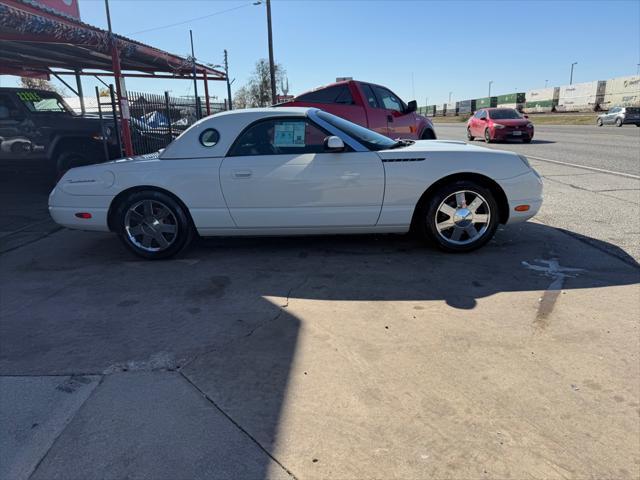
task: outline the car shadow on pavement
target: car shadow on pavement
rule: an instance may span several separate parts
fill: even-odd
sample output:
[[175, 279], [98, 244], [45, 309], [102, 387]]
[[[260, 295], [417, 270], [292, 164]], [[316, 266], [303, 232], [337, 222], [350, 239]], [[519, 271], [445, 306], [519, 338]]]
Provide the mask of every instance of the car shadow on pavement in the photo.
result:
[[[263, 478], [288, 475], [286, 463], [278, 459], [279, 426], [288, 401], [293, 401], [288, 385], [305, 380], [308, 368], [296, 358], [305, 319], [291, 312], [293, 302], [319, 301], [327, 315], [340, 315], [330, 307], [345, 302], [378, 302], [382, 306], [390, 302], [411, 302], [420, 310], [444, 301], [439, 314], [474, 309], [480, 299], [507, 292], [543, 292], [551, 288], [590, 289], [638, 283], [640, 270], [637, 263], [623, 252], [617, 252], [622, 261], [603, 252], [618, 248], [593, 239], [576, 239], [561, 230], [531, 222], [500, 229], [491, 244], [471, 254], [449, 255], [427, 247], [411, 235], [263, 238], [227, 238], [200, 240], [176, 260], [151, 262], [138, 260], [123, 249], [113, 235], [64, 231], [4, 256], [3, 280], [4, 298], [0, 320], [0, 375], [118, 375], [166, 372], [183, 376], [185, 388], [195, 388], [213, 410], [237, 427], [243, 439], [212, 452], [216, 431], [205, 431], [190, 440], [190, 449], [203, 456], [174, 449], [170, 469], [156, 469], [155, 465], [166, 465], [167, 445], [173, 443], [175, 427], [166, 418], [130, 418], [127, 404], [109, 411], [105, 418], [78, 415], [69, 426], [72, 435], [59, 439], [36, 471], [35, 479], [51, 477], [60, 472], [95, 472], [96, 454], [114, 477], [140, 476], [141, 469], [155, 478], [206, 477], [207, 472], [229, 472], [237, 478]], [[134, 426], [124, 439], [114, 432], [113, 447], [105, 451], [94, 432], [115, 422]], [[141, 403], [157, 406], [159, 412], [183, 408], [180, 398], [146, 398], [148, 391], [140, 391]], [[106, 390], [100, 385], [85, 407], [91, 409], [92, 401], [118, 405], [118, 396], [105, 401]], [[242, 467], [237, 466], [237, 449], [252, 451]], [[192, 412], [207, 425], [208, 409]], [[381, 328], [374, 312], [369, 323]]]

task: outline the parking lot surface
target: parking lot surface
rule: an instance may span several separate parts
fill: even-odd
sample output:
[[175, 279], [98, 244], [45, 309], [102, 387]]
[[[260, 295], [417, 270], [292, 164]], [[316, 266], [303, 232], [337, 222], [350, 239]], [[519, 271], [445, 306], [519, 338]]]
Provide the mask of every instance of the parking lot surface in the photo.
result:
[[[492, 243], [468, 255], [447, 255], [425, 246], [411, 236], [379, 236], [225, 239], [198, 240], [192, 249], [171, 261], [145, 262], [131, 256], [112, 235], [35, 227], [29, 222], [46, 221], [46, 181], [27, 181], [4, 196], [15, 229], [5, 233], [0, 263], [2, 290], [0, 321], [0, 410], [1, 478], [341, 478], [638, 478], [640, 474], [640, 297], [637, 246], [639, 202], [634, 203], [634, 179], [540, 161], [534, 163], [545, 178], [545, 204], [537, 221], [500, 229]], [[610, 217], [607, 229], [595, 226], [581, 204], [605, 214], [613, 210], [613, 202], [622, 202], [635, 219], [627, 219], [628, 238], [621, 220]], [[16, 169], [10, 181], [16, 186], [25, 177]], [[19, 201], [24, 195], [35, 200], [28, 210]], [[610, 183], [608, 197], [599, 186]]]

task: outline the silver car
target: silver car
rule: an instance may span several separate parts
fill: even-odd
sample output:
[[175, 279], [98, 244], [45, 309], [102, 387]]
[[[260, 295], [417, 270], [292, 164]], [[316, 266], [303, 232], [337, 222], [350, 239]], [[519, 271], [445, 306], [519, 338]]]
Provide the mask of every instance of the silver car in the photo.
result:
[[609, 124], [620, 127], [624, 124], [634, 124], [638, 127], [640, 127], [640, 107], [613, 107], [607, 112], [602, 114], [597, 117], [597, 125], [601, 126]]

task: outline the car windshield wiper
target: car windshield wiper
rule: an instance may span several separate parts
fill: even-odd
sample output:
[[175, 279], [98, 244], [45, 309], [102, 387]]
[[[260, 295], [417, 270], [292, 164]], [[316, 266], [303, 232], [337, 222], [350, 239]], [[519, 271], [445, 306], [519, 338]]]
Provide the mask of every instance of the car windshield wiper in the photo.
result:
[[412, 145], [416, 142], [414, 140], [402, 139], [397, 139], [395, 143], [391, 146], [388, 148], [393, 149]]

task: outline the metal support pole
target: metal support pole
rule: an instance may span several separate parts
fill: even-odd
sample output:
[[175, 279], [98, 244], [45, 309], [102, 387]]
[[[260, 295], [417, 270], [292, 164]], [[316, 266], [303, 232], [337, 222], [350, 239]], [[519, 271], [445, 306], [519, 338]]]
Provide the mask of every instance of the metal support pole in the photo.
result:
[[204, 86], [205, 94], [205, 98], [206, 110], [207, 116], [211, 115], [210, 103], [208, 87], [208, 82], [206, 70], [204, 70], [203, 73]]
[[77, 89], [77, 94], [79, 98], [80, 102], [81, 111], [82, 115], [85, 115], [86, 111], [86, 109], [84, 99], [81, 77], [76, 70], [76, 76], [75, 74], [76, 79]]
[[268, 29], [268, 42], [269, 54], [270, 72], [272, 103], [273, 104], [277, 103], [276, 94], [276, 84], [275, 67], [273, 51], [272, 27], [271, 12], [271, 4], [270, 0], [266, 0], [267, 17]]
[[173, 135], [172, 124], [170, 107], [169, 92], [165, 90], [164, 94], [165, 98], [165, 102], [166, 114], [168, 121], [169, 135], [171, 140], [173, 140]]
[[97, 102], [99, 116], [101, 129], [102, 140], [103, 148], [105, 156], [105, 161], [109, 161], [109, 153], [107, 143], [107, 139], [106, 130], [104, 127], [104, 120], [102, 112], [102, 107], [100, 99], [99, 89], [97, 85], [95, 91]]
[[197, 83], [196, 64], [194, 51], [192, 30], [190, 30], [190, 34], [192, 65], [193, 74], [194, 90], [195, 100], [196, 116], [197, 120], [201, 118], [201, 111], [199, 103], [199, 98], [198, 94]]
[[577, 65], [577, 62], [573, 62], [571, 65], [570, 81], [570, 85], [572, 85], [573, 76], [574, 66]]
[[120, 129], [118, 125], [118, 120], [116, 106], [116, 102], [115, 98], [113, 85], [109, 84], [108, 87], [109, 91], [112, 110], [114, 125], [114, 130], [116, 135], [116, 139], [118, 144], [118, 149], [121, 156], [122, 153], [123, 146], [122, 139]]
[[491, 97], [491, 88], [493, 81], [491, 81], [490, 80], [489, 85], [488, 97]]
[[227, 91], [228, 101], [227, 106], [228, 110], [232, 110], [233, 108], [232, 104], [231, 85], [229, 77], [228, 56], [227, 50], [225, 48], [224, 53], [224, 64], [225, 72], [227, 87]]

